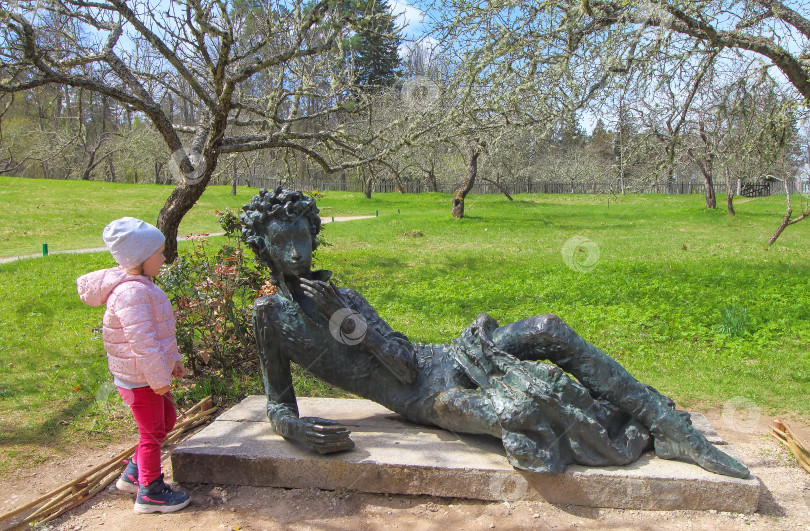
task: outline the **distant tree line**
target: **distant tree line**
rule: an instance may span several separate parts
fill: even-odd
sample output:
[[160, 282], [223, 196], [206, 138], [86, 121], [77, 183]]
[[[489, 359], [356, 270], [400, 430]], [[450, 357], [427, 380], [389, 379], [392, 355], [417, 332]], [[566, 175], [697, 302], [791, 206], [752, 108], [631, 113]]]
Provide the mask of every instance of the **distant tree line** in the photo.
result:
[[[711, 170], [714, 178], [724, 182], [727, 169], [733, 182], [756, 183], [771, 175], [799, 177], [807, 161], [806, 137], [799, 134], [798, 121], [769, 80], [756, 87], [727, 87], [735, 101], [701, 101], [701, 106], [690, 109], [680, 124], [672, 124], [676, 109], [624, 94], [598, 108], [592, 130], [588, 133], [579, 119], [556, 123], [548, 134], [538, 135], [533, 128], [505, 128], [485, 149], [479, 171], [484, 180], [505, 184], [524, 184], [528, 190], [541, 183], [593, 183], [612, 182], [616, 192], [633, 192], [654, 185], [676, 182], [705, 182], [704, 172]], [[110, 98], [79, 88], [49, 85], [8, 97], [0, 122], [2, 134], [2, 170], [5, 174], [56, 179], [87, 179], [120, 182], [169, 184], [174, 182], [161, 136], [143, 117]], [[383, 163], [329, 173], [303, 155], [285, 148], [229, 154], [213, 174], [211, 184], [245, 184], [248, 177], [280, 177], [289, 183], [328, 179], [393, 183], [405, 192], [408, 183], [420, 183], [420, 190], [448, 190], [459, 183], [467, 167], [464, 151], [455, 139], [441, 139], [411, 148], [404, 148]], [[395, 112], [397, 106], [408, 105], [408, 82], [423, 74], [415, 74], [406, 60], [396, 65], [404, 74], [392, 79], [389, 86], [395, 96], [380, 100], [395, 109], [378, 108], [378, 113]], [[198, 119], [198, 109], [188, 104], [188, 99], [168, 96], [163, 103], [167, 117], [174, 123], [191, 127]], [[705, 93], [719, 94], [714, 88]]]
[[148, 1], [21, 0], [0, 8], [0, 173], [37, 177], [175, 184], [156, 222], [169, 239], [168, 256], [173, 257], [177, 225], [210, 183], [239, 185], [240, 176], [275, 176], [289, 183], [328, 178], [360, 183], [368, 197], [378, 182], [392, 183], [394, 189], [454, 189], [453, 215], [463, 216], [464, 199], [480, 183], [500, 188], [507, 197], [516, 184], [569, 183], [573, 190], [584, 183], [611, 182], [618, 194], [676, 182], [702, 183], [707, 207], [716, 208], [715, 183], [755, 183], [767, 178], [788, 181], [801, 177], [810, 156], [807, 129], [810, 29], [806, 6], [772, 0], [700, 0], [685, 4], [668, 0], [545, 0], [529, 3], [496, 0], [475, 8], [465, 3], [438, 2], [430, 11], [437, 15], [427, 39], [407, 44], [386, 0], [208, 3], [201, 0], [174, 0], [156, 9]]

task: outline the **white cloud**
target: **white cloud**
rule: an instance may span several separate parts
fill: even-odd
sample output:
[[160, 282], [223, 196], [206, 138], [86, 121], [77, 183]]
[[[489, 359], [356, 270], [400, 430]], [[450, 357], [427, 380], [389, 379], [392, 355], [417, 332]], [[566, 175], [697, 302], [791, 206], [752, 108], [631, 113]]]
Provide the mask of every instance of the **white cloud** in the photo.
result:
[[391, 0], [390, 5], [392, 14], [396, 16], [398, 25], [403, 27], [403, 32], [406, 37], [412, 39], [417, 39], [422, 36], [424, 29], [424, 22], [427, 15], [418, 8], [403, 0]]
[[425, 36], [413, 41], [406, 41], [401, 43], [399, 47], [399, 56], [404, 59], [410, 55], [412, 51], [418, 48], [425, 54], [429, 61], [432, 61], [437, 50], [438, 46], [438, 41], [433, 37], [429, 36]]

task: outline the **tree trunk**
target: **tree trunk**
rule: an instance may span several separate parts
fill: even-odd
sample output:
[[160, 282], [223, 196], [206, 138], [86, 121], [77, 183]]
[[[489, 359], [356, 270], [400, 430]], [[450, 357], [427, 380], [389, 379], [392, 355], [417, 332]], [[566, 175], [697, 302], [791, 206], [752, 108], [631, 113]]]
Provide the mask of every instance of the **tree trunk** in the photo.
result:
[[728, 167], [726, 165], [725, 170], [727, 190], [727, 206], [729, 214], [734, 215], [736, 214], [733, 205], [734, 190], [733, 190], [731, 181], [730, 174]]
[[367, 199], [370, 199], [372, 194], [373, 180], [372, 176], [369, 173], [367, 176], [367, 170], [365, 166], [360, 166], [358, 170], [361, 181], [364, 186], [364, 194]]
[[167, 92], [168, 110], [168, 117], [170, 121], [170, 122], [174, 123], [175, 119], [174, 110], [174, 101], [171, 92]]
[[193, 184], [182, 182], [175, 187], [158, 216], [156, 227], [164, 234], [166, 239], [164, 253], [167, 263], [173, 262], [177, 257], [177, 240], [179, 225], [185, 215], [194, 205], [206, 188], [214, 169], [213, 163], [206, 170], [203, 179]]
[[[64, 87], [64, 95], [65, 115], [71, 118], [72, 114], [72, 108], [70, 92], [70, 87], [66, 85]], [[69, 118], [66, 122], [68, 127], [68, 130], [73, 131], [73, 123], [76, 121]]]
[[107, 170], [109, 177], [109, 182], [117, 182], [117, 174], [116, 176], [112, 154], [107, 159]]
[[237, 158], [234, 156], [232, 165], [233, 177], [232, 184], [231, 195], [236, 196], [237, 194], [237, 181], [238, 177], [237, 170]]
[[464, 218], [464, 203], [466, 196], [472, 189], [476, 179], [478, 158], [480, 155], [480, 147], [477, 145], [473, 145], [468, 148], [467, 161], [467, 175], [465, 180], [459, 188], [455, 191], [452, 203], [452, 216], [455, 218]]
[[667, 161], [667, 185], [670, 186], [675, 182], [674, 172], [675, 168], [675, 142], [673, 141], [666, 147]]
[[435, 172], [432, 167], [427, 173], [427, 179], [430, 192], [438, 192], [438, 188], [436, 176]]
[[711, 174], [704, 174], [705, 185], [706, 187], [705, 194], [706, 204], [707, 208], [712, 209], [716, 209], [716, 199], [713, 184], [712, 178]]
[[435, 161], [431, 159], [428, 167], [423, 167], [422, 165], [418, 165], [419, 169], [421, 170], [424, 175], [427, 186], [427, 190], [431, 192], [438, 192], [438, 187], [435, 170]]
[[395, 185], [395, 191], [398, 193], [405, 193], [405, 188], [398, 173], [399, 172], [394, 172], [393, 177], [394, 175]]
[[700, 137], [706, 149], [706, 156], [699, 159], [694, 154], [692, 150], [688, 150], [691, 157], [698, 162], [700, 168], [704, 178], [705, 186], [705, 196], [707, 208], [716, 209], [716, 200], [713, 182], [713, 164], [715, 157], [714, 149], [705, 128], [705, 124], [702, 120], [699, 125], [700, 133]]
[[716, 208], [716, 200], [713, 182], [713, 165], [714, 155], [711, 153], [704, 159], [697, 157], [690, 148], [689, 154], [698, 165], [704, 178], [705, 188], [705, 198], [707, 208], [714, 209]]
[[786, 227], [790, 224], [790, 220], [792, 213], [792, 208], [788, 207], [786, 214], [776, 231], [769, 240], [768, 243], [769, 246], [773, 244], [779, 237]]
[[100, 143], [94, 150], [90, 152], [88, 161], [82, 174], [80, 180], [90, 180], [90, 175], [92, 170], [98, 165], [94, 163], [95, 161], [95, 157], [99, 148], [100, 148]]
[[711, 162], [708, 162], [707, 169], [703, 172], [705, 184], [705, 194], [706, 204], [707, 208], [714, 209], [716, 208], [716, 200], [714, 188], [713, 183], [712, 171], [711, 166]]
[[80, 88], [78, 92], [77, 103], [78, 106], [77, 135], [81, 136], [84, 122], [84, 116], [83, 93], [83, 89]]
[[300, 181], [307, 181], [311, 180], [311, 178], [308, 161], [309, 160], [307, 155], [303, 153], [296, 153], [296, 164], [298, 171], [297, 175]]
[[108, 100], [107, 96], [101, 96], [102, 104], [102, 133], [106, 133], [107, 129], [107, 116], [109, 111], [109, 107]]
[[[201, 175], [197, 176], [192, 180], [181, 180], [171, 193], [164, 206], [159, 213], [156, 226], [164, 235], [166, 239], [164, 255], [168, 264], [172, 262], [177, 258], [177, 240], [179, 225], [185, 215], [194, 205], [204, 192], [216, 168], [218, 160], [218, 150], [225, 130], [224, 119], [220, 119], [210, 126], [200, 124], [191, 145], [190, 151], [197, 150], [203, 154], [202, 163], [206, 166]], [[184, 172], [192, 173], [193, 169], [190, 165], [190, 160], [187, 158], [179, 165]], [[200, 148], [203, 143], [204, 149]]]
[[53, 118], [53, 127], [58, 128], [60, 124], [62, 113], [63, 102], [62, 101], [62, 92], [60, 88], [56, 93], [56, 98], [54, 103]]

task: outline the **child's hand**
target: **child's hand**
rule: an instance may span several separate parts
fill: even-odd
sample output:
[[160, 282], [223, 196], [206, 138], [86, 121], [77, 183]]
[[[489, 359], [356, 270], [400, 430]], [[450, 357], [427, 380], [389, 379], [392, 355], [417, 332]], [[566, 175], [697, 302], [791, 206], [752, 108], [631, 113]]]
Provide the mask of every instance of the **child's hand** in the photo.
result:
[[160, 395], [164, 395], [170, 391], [170, 386], [166, 386], [157, 389], [153, 389], [156, 394]]
[[177, 361], [173, 369], [172, 374], [175, 378], [182, 378], [185, 374], [185, 369], [181, 361]]

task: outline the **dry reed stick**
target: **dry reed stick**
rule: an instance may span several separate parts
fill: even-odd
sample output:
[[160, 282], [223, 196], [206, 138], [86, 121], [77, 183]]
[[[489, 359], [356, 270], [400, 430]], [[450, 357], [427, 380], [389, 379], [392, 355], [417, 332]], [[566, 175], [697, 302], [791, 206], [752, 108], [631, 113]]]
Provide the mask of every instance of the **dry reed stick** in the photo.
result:
[[[89, 478], [94, 475], [98, 476], [100, 472], [105, 471], [113, 466], [121, 466], [120, 462], [135, 451], [137, 444], [135, 444], [104, 463], [93, 468], [81, 476], [70, 481], [30, 502], [8, 512], [0, 516], [1, 522], [35, 507], [47, 501], [47, 505], [52, 507], [61, 500], [70, 495], [74, 486], [86, 480], [90, 486], [96, 481], [90, 482]], [[189, 426], [206, 417], [218, 409], [212, 406], [212, 397], [208, 396], [201, 400], [186, 412], [185, 417], [207, 405], [206, 410], [182, 421], [167, 435], [167, 441], [170, 435], [176, 437], [180, 433], [187, 430]], [[46, 507], [40, 507], [34, 514], [41, 513]], [[50, 500], [56, 496], [56, 500]]]
[[5, 520], [24, 511], [34, 507], [78, 483], [82, 482], [88, 475], [96, 472], [104, 468], [114, 461], [124, 459], [127, 455], [131, 455], [137, 445], [135, 445], [130, 448], [121, 452], [107, 462], [92, 469], [82, 476], [72, 480], [38, 498], [32, 502], [6, 513], [0, 516], [0, 521]]
[[795, 434], [789, 425], [777, 418], [772, 427], [772, 435], [789, 448], [801, 467], [810, 473], [810, 452], [803, 441]]
[[80, 505], [91, 498], [104, 489], [111, 483], [117, 479], [117, 474], [114, 474], [105, 480], [97, 487], [89, 492], [85, 497], [75, 501], [74, 503], [58, 511], [39, 522], [40, 523], [45, 523], [57, 518], [67, 512]]
[[[124, 464], [114, 464], [95, 474], [92, 479], [88, 478], [88, 486], [64, 500], [71, 491], [67, 491], [59, 497], [40, 508], [34, 513], [26, 518], [23, 524], [35, 521], [44, 516], [38, 523], [43, 523], [51, 520], [83, 503], [112, 482], [124, 468]], [[211, 414], [219, 408], [213, 407], [195, 415], [176, 425], [161, 445], [169, 444], [187, 431], [204, 423]], [[111, 473], [110, 477], [102, 481], [98, 487], [88, 492], [89, 487], [97, 480]], [[197, 404], [202, 407], [204, 400]], [[186, 413], [192, 412], [193, 408]]]
[[[28, 516], [20, 525], [25, 525], [32, 522], [40, 523], [47, 520], [51, 519], [55, 513], [62, 513], [77, 505], [77, 501], [81, 500], [84, 501], [100, 490], [99, 487], [104, 488], [113, 480], [119, 476], [119, 470], [112, 469], [110, 474], [98, 486], [91, 490], [92, 483], [88, 485], [79, 491], [72, 494], [66, 499], [61, 500], [58, 504], [54, 504], [49, 507], [44, 507], [40, 508], [34, 513]], [[120, 469], [124, 468], [122, 464]]]
[[[165, 440], [163, 444], [166, 445], [172, 444], [188, 431], [197, 427], [208, 421], [207, 418], [199, 418], [199, 419], [185, 427], [180, 432], [174, 433]], [[210, 411], [212, 413], [218, 408], [212, 408]], [[206, 417], [211, 414], [208, 413], [204, 416]]]
[[198, 421], [198, 420], [206, 418], [219, 409], [218, 407], [212, 407], [193, 416], [192, 417], [177, 424], [173, 430], [168, 434], [163, 444], [167, 444], [166, 441], [175, 436], [182, 433], [187, 430], [188, 426]]

